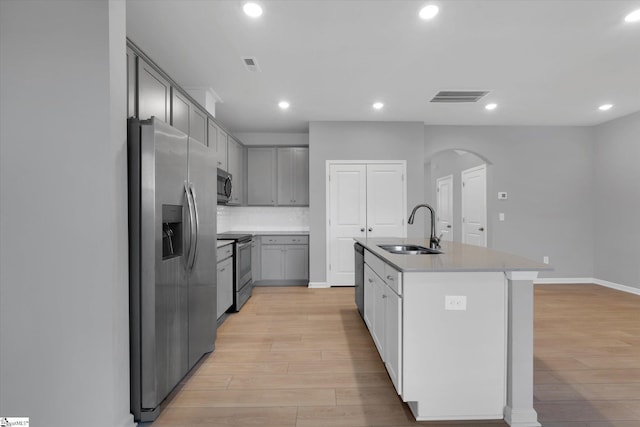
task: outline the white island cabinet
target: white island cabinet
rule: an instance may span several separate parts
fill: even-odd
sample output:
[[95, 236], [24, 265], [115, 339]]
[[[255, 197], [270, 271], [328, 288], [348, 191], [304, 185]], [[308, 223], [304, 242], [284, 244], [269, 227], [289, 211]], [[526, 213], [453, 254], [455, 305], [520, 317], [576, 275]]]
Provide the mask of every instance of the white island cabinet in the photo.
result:
[[381, 244], [401, 243], [416, 244], [428, 247], [428, 239], [388, 239], [357, 239], [365, 248], [364, 288], [365, 296], [364, 319], [396, 390], [419, 421], [504, 419], [510, 425], [522, 427], [540, 426], [533, 405], [533, 342], [532, 281], [540, 270], [548, 270], [549, 266], [484, 248], [443, 241], [442, 255], [406, 255], [390, 253], [377, 246]]

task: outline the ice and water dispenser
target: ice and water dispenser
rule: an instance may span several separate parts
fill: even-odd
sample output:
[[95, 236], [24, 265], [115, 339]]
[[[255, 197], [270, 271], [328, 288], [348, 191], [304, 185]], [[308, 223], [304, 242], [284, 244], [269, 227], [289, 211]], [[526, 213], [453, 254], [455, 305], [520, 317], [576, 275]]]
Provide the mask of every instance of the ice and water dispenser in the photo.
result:
[[162, 205], [162, 259], [165, 260], [181, 256], [183, 252], [183, 228], [182, 217], [183, 207], [180, 205]]

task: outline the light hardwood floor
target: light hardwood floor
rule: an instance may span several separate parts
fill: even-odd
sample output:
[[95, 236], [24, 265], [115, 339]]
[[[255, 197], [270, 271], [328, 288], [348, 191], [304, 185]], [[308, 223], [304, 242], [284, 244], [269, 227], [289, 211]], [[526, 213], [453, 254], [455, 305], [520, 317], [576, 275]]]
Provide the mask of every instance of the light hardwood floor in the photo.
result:
[[[240, 313], [231, 315], [219, 329], [215, 352], [205, 357], [168, 399], [154, 427], [201, 426], [353, 427], [360, 426], [460, 426], [503, 427], [507, 424], [501, 421], [481, 421], [441, 423], [415, 422], [407, 407], [397, 396], [368, 332], [353, 303], [353, 288], [311, 289], [303, 287], [263, 287], [254, 289], [254, 294]], [[640, 427], [640, 297], [592, 285], [537, 285], [535, 292], [535, 406], [544, 427]]]

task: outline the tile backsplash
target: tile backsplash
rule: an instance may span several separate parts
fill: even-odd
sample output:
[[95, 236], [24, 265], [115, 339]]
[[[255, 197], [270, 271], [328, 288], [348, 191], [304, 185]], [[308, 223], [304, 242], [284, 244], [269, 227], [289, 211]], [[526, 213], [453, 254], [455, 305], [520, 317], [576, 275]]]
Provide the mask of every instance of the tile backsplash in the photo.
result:
[[309, 228], [309, 207], [265, 207], [223, 206], [217, 206], [217, 227], [218, 233], [234, 231], [307, 231]]

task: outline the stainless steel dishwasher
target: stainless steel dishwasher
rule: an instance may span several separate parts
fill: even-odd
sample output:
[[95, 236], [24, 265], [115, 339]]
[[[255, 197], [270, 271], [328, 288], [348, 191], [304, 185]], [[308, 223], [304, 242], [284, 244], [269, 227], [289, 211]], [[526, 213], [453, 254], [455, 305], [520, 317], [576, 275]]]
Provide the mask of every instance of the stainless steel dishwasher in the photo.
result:
[[361, 244], [356, 242], [354, 245], [355, 255], [355, 278], [354, 282], [355, 288], [355, 303], [360, 314], [364, 319], [364, 248]]

